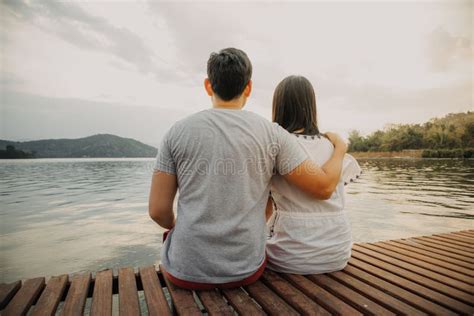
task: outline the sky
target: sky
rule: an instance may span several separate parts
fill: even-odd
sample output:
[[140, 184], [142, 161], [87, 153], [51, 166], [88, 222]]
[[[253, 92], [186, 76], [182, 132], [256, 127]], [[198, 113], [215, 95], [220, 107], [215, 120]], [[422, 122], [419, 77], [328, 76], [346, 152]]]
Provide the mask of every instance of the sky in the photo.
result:
[[393, 124], [418, 123], [452, 112], [474, 110], [473, 72], [474, 68], [473, 32], [473, 1], [358, 1], [308, 2], [166, 1], [80, 1], [75, 2], [0, 0], [0, 139], [29, 140], [52, 138], [78, 138], [100, 133], [108, 133], [131, 138], [156, 146], [164, 133], [175, 121], [212, 106], [203, 86], [209, 53], [228, 47], [236, 47], [246, 51], [253, 65], [253, 92], [245, 108], [270, 119], [272, 97], [275, 86], [288, 75], [303, 75], [311, 81], [316, 91], [319, 127], [323, 131], [334, 131], [346, 136], [350, 130], [356, 129], [366, 134]]

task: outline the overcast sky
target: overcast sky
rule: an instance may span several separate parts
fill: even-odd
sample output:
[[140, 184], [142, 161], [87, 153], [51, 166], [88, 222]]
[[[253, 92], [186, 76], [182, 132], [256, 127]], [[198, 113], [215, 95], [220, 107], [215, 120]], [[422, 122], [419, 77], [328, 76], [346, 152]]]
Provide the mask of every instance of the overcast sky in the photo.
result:
[[247, 52], [253, 64], [253, 93], [246, 108], [270, 119], [273, 90], [279, 81], [291, 74], [305, 75], [313, 84], [316, 91], [320, 127], [323, 131], [330, 130], [345, 134], [353, 128], [368, 133], [391, 123], [417, 123], [452, 112], [474, 110], [473, 78], [474, 64], [473, 41], [473, 1], [419, 2], [301, 2], [297, 3], [249, 2], [142, 2], [107, 1], [71, 2], [0, 0], [1, 88], [0, 139], [23, 140], [50, 138], [77, 138], [99, 133], [110, 133], [157, 145], [162, 135], [175, 121], [211, 106], [203, 87], [207, 60], [211, 52], [227, 47], [238, 47]]

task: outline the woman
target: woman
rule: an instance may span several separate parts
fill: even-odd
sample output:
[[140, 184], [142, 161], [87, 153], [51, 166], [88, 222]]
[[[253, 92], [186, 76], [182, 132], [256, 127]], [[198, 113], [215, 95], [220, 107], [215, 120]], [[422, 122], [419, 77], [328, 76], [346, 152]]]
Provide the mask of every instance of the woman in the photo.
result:
[[[271, 196], [267, 205], [267, 226], [269, 234], [267, 244], [268, 268], [279, 272], [299, 274], [310, 274], [331, 272], [343, 269], [350, 257], [352, 243], [350, 223], [345, 212], [344, 182], [348, 183], [360, 175], [360, 168], [355, 159], [349, 155], [345, 156], [341, 179], [335, 191], [328, 200], [315, 200], [285, 181], [283, 177], [277, 175], [273, 177]], [[305, 78], [301, 76], [289, 76], [277, 85], [273, 98], [273, 121], [279, 124], [295, 136], [310, 158], [322, 166], [331, 157], [333, 146], [330, 141], [320, 134], [317, 123], [316, 105], [315, 94], [311, 83]]]

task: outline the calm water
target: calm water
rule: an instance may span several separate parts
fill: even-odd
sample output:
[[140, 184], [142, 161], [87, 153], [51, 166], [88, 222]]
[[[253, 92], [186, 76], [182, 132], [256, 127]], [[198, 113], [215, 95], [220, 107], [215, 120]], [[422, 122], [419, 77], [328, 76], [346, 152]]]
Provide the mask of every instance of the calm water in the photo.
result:
[[[1, 199], [0, 222], [0, 282], [7, 282], [23, 278], [50, 275], [124, 266], [143, 266], [158, 262], [162, 230], [148, 218], [147, 203], [153, 159], [45, 159], [33, 160], [0, 161], [0, 193]], [[347, 187], [347, 209], [350, 213], [355, 241], [372, 241], [474, 228], [474, 161], [426, 160], [360, 160], [364, 172], [361, 179]]]

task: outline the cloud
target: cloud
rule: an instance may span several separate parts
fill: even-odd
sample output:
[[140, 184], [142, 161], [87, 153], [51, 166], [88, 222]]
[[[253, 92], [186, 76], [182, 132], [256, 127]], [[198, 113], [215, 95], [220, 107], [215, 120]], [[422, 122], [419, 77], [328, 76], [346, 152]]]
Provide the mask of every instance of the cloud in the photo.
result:
[[[210, 106], [202, 87], [202, 81], [206, 74], [206, 63], [210, 53], [229, 46], [238, 47], [247, 52], [254, 66], [253, 93], [246, 108], [270, 118], [273, 89], [287, 75], [298, 74], [306, 76], [315, 86], [321, 123], [325, 130], [335, 129], [342, 133], [354, 128], [369, 132], [388, 123], [419, 122], [454, 111], [472, 110], [473, 103], [472, 74], [472, 2], [298, 2], [176, 2], [161, 1], [139, 2], [106, 1], [82, 2], [22, 1], [3, 0], [0, 5], [2, 57], [1, 84], [9, 99], [7, 107], [8, 124], [1, 124], [3, 134], [12, 138], [63, 137], [77, 137], [100, 132], [106, 132], [132, 136], [148, 142], [148, 134], [166, 129], [172, 121]], [[41, 117], [41, 122], [34, 121], [34, 117]], [[85, 124], [77, 123], [77, 117]]]
[[470, 64], [474, 58], [474, 49], [472, 39], [467, 37], [453, 35], [443, 27], [439, 27], [430, 33], [426, 46], [427, 54], [430, 58], [430, 66], [433, 71], [438, 72], [445, 72], [460, 64], [468, 69]]
[[105, 18], [89, 14], [83, 9], [74, 3], [70, 2], [48, 1], [36, 1], [28, 2], [12, 0], [2, 2], [4, 7], [13, 14], [15, 18], [20, 19], [28, 23], [33, 23], [38, 27], [47, 32], [54, 34], [63, 40], [81, 49], [88, 50], [95, 50], [101, 52], [106, 52], [136, 67], [137, 70], [143, 73], [149, 73], [160, 74], [165, 77], [169, 78], [175, 75], [175, 72], [170, 71], [165, 67], [160, 67], [155, 61], [154, 53], [140, 37], [129, 29], [121, 28], [115, 26], [109, 23]]

